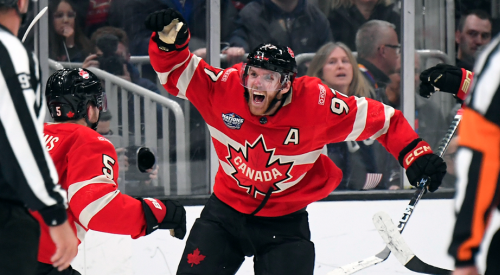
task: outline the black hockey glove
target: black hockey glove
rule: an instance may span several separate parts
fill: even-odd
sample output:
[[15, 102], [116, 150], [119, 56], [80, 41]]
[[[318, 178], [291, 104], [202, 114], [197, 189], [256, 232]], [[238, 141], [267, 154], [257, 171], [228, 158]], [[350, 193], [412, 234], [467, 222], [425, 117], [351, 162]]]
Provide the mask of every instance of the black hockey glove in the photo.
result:
[[419, 138], [412, 142], [399, 153], [399, 163], [405, 168], [408, 179], [411, 185], [418, 186], [421, 179], [429, 177], [431, 183], [427, 182], [428, 191], [433, 192], [438, 189], [446, 172], [446, 164], [441, 157], [434, 154], [428, 143]]
[[137, 198], [142, 201], [142, 204], [146, 220], [146, 236], [157, 229], [171, 229], [171, 235], [182, 240], [186, 233], [186, 212], [183, 206], [179, 202], [171, 200], [162, 200], [151, 198]]
[[170, 8], [163, 10], [154, 12], [148, 15], [145, 21], [145, 24], [148, 29], [156, 33], [154, 40], [157, 44], [159, 49], [165, 51], [180, 51], [187, 47], [188, 43], [189, 33], [185, 20], [180, 13]]
[[420, 75], [420, 80], [421, 80], [419, 92], [422, 97], [428, 98], [436, 91], [441, 91], [450, 93], [462, 103], [469, 91], [471, 86], [471, 82], [473, 77], [473, 73], [465, 69], [445, 64], [437, 64], [437, 65], [428, 69], [423, 71]]

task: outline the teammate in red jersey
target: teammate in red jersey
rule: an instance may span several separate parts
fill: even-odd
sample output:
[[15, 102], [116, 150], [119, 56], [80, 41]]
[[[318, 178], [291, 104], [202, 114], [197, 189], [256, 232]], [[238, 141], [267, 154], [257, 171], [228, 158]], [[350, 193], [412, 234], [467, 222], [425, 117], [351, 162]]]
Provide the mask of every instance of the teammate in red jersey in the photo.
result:
[[[55, 164], [60, 180], [61, 187], [68, 192], [68, 218], [76, 235], [82, 241], [86, 231], [90, 229], [102, 232], [127, 235], [136, 238], [149, 234], [157, 229], [172, 229], [175, 237], [182, 239], [186, 232], [186, 224], [185, 209], [177, 201], [148, 198], [134, 198], [120, 193], [117, 189], [117, 179], [119, 171], [116, 151], [110, 141], [91, 129], [97, 126], [99, 113], [102, 109], [103, 94], [100, 81], [93, 73], [85, 69], [63, 69], [56, 72], [48, 79], [46, 93], [48, 108], [56, 123], [45, 125], [44, 131], [46, 146]], [[39, 262], [37, 274], [55, 274], [50, 259], [56, 249], [49, 235], [48, 227], [41, 221], [41, 234], [38, 258]], [[144, 170], [154, 164], [154, 157], [144, 164]], [[69, 267], [63, 274], [80, 274]], [[40, 221], [43, 220], [37, 211], [32, 214]]]
[[187, 47], [190, 36], [185, 21], [178, 12], [171, 9], [151, 13], [144, 24], [153, 32], [149, 49], [151, 63], [163, 85], [169, 93], [188, 100], [198, 109], [208, 125], [220, 165], [215, 178], [214, 192], [193, 226], [176, 274], [234, 274], [247, 256], [254, 256], [255, 274], [313, 274], [315, 251], [311, 241], [306, 206], [329, 195], [341, 181], [342, 173], [327, 156], [320, 154], [324, 144], [352, 140], [377, 139], [407, 170], [408, 178], [414, 186], [424, 174], [431, 177], [430, 192], [437, 189], [446, 171], [446, 165], [413, 130], [400, 112], [379, 102], [364, 98], [348, 97], [323, 85], [320, 79], [305, 76], [295, 79], [297, 69], [293, 52], [290, 48], [268, 44], [261, 45], [249, 54], [247, 63], [223, 70], [209, 65], [202, 59], [190, 53]]

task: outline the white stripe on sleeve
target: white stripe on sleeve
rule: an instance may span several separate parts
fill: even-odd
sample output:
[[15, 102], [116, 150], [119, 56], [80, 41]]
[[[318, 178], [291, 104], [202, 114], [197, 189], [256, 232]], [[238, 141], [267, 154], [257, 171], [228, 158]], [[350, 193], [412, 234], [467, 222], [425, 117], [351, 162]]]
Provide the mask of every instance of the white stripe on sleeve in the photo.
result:
[[117, 184], [112, 180], [103, 175], [101, 175], [88, 180], [71, 184], [68, 189], [68, 202], [70, 202], [73, 196], [81, 189], [86, 186], [90, 184], [99, 184], [103, 183], [115, 185]]
[[348, 141], [352, 140], [353, 141], [357, 139], [365, 129], [367, 117], [368, 105], [366, 98], [360, 98], [356, 97], [357, 110], [356, 115], [355, 121], [351, 132], [346, 138], [344, 141]]
[[185, 99], [187, 99], [186, 93], [188, 86], [189, 85], [198, 65], [201, 60], [201, 58], [195, 55], [192, 55], [192, 57], [184, 71], [182, 73], [177, 83], [177, 88], [179, 89], [179, 93], [177, 97]]
[[107, 205], [120, 193], [118, 189], [114, 191], [106, 194], [100, 198], [86, 206], [82, 211], [79, 216], [79, 220], [82, 225], [86, 228], [88, 228], [88, 225], [91, 219], [102, 209]]
[[371, 137], [369, 139], [375, 140], [376, 139], [382, 135], [387, 133], [387, 132], [389, 128], [391, 118], [394, 116], [395, 110], [395, 109], [387, 105], [384, 105], [384, 108], [385, 120], [383, 128], [381, 129]]

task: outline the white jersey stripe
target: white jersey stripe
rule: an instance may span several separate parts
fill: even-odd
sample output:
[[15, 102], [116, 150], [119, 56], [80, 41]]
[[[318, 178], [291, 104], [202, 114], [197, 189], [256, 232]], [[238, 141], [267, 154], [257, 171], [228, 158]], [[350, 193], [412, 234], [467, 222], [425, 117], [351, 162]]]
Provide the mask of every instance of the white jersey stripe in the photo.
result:
[[83, 242], [85, 238], [85, 236], [87, 232], [79, 223], [75, 222], [74, 222], [77, 232], [76, 232], [77, 234], [77, 238], [81, 241], [79, 242]]
[[[30, 146], [26, 137], [10, 94], [2, 72], [0, 70], [0, 121], [5, 129], [9, 129], [6, 132], [7, 139], [9, 140], [11, 148], [18, 160], [23, 160], [18, 162], [29, 186], [40, 201], [49, 206], [57, 204], [57, 201], [50, 196], [44, 184], [44, 180], [39, 169], [33, 169], [39, 166], [38, 165], [30, 148]], [[57, 172], [53, 178], [56, 182], [58, 181]], [[41, 142], [43, 139], [40, 135], [40, 145], [44, 147], [45, 146]], [[54, 168], [52, 163], [50, 157], [48, 163], [52, 164], [51, 168]], [[54, 175], [51, 170], [51, 176], [54, 176]], [[65, 194], [63, 193], [63, 198], [65, 198]], [[34, 116], [34, 113], [30, 115]]]
[[89, 204], [82, 210], [79, 216], [79, 220], [82, 225], [86, 228], [88, 228], [88, 225], [90, 221], [96, 214], [113, 200], [120, 192], [119, 190], [115, 190], [115, 191], [109, 193]]
[[[499, 86], [500, 82], [500, 78], [498, 74], [500, 70], [500, 47], [496, 47], [494, 52], [490, 55], [488, 64], [486, 64], [478, 78], [476, 83], [474, 87], [474, 92], [475, 94], [470, 105], [474, 109], [483, 115], [486, 113]], [[483, 56], [487, 56], [489, 54], [483, 54]]]
[[388, 129], [389, 129], [390, 121], [393, 116], [395, 112], [395, 109], [387, 105], [384, 105], [384, 108], [385, 120], [383, 128], [376, 133], [372, 136], [373, 137], [368, 138], [373, 140], [376, 139], [382, 135], [387, 133]]
[[357, 109], [355, 122], [354, 122], [352, 131], [351, 132], [346, 138], [344, 141], [353, 141], [357, 139], [365, 129], [367, 117], [368, 105], [366, 98], [361, 98], [355, 97], [356, 99]]
[[186, 91], [199, 63], [202, 59], [196, 55], [192, 55], [192, 57], [187, 66], [182, 73], [177, 83], [177, 87], [179, 90], [177, 97], [185, 99], [187, 99], [186, 92]]
[[185, 63], [186, 63], [189, 58], [189, 55], [184, 61], [180, 63], [175, 65], [170, 71], [166, 72], [161, 72], [163, 73], [157, 72], [157, 74], [161, 84], [164, 85], [167, 83], [169, 74], [173, 71], [181, 66]]
[[468, 176], [473, 154], [472, 150], [463, 147], [458, 149], [455, 159], [456, 159], [455, 164], [455, 170], [457, 173], [456, 189], [455, 200], [455, 211], [459, 212], [462, 206], [466, 194], [466, 190], [468, 183]]
[[70, 202], [73, 196], [81, 189], [86, 186], [90, 184], [99, 184], [103, 183], [115, 185], [117, 184], [112, 180], [103, 175], [101, 175], [88, 180], [71, 184], [68, 189], [68, 202]]

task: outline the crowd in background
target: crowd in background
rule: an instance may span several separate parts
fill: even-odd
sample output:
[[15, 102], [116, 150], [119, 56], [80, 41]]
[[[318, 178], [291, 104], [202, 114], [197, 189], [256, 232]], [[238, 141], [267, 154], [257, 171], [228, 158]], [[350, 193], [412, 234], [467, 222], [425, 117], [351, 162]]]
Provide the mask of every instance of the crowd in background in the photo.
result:
[[[228, 56], [222, 66], [227, 67], [244, 60], [244, 55], [263, 42], [289, 46], [296, 55], [303, 53], [316, 53], [313, 60], [300, 65], [298, 74], [318, 77], [328, 86], [345, 94], [371, 98], [382, 102], [396, 109], [400, 109], [400, 66], [401, 36], [400, 1], [379, 0], [220, 0], [220, 23], [221, 53]], [[61, 62], [81, 62], [84, 68], [97, 67], [159, 94], [156, 84], [156, 77], [148, 67], [143, 68], [141, 76], [137, 67], [130, 63], [130, 56], [147, 55], [151, 32], [146, 29], [143, 23], [148, 13], [170, 7], [179, 11], [186, 20], [191, 33], [190, 51], [202, 58], [206, 58], [206, 0], [124, 0], [120, 1], [104, 0], [49, 0], [49, 58]], [[400, 189], [401, 166], [378, 142], [371, 140], [333, 144], [327, 146], [328, 155], [343, 171], [344, 179], [337, 190]], [[497, 31], [490, 15], [491, 1], [467, 1], [456, 1], [456, 65], [471, 71], [476, 56]], [[452, 118], [442, 115], [439, 104], [416, 96], [416, 129], [435, 151]], [[190, 130], [191, 136], [204, 138], [204, 123], [194, 121]], [[419, 84], [419, 73], [423, 66], [420, 57], [415, 55], [415, 87]], [[452, 187], [454, 183], [452, 170], [450, 170], [443, 187]], [[452, 147], [444, 158], [451, 162], [453, 153], [456, 149]], [[133, 104], [129, 104], [129, 113], [133, 113]], [[191, 120], [202, 118], [192, 114]], [[129, 117], [129, 122], [133, 125], [134, 119]]]

